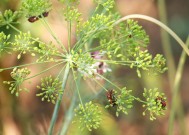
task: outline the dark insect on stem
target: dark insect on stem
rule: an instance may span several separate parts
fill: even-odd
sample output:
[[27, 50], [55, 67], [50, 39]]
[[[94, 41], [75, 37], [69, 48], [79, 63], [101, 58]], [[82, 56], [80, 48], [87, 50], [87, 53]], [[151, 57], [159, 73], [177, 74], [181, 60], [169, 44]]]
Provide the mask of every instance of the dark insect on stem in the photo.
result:
[[42, 15], [37, 16], [40, 18], [42, 18], [42, 16], [45, 17], [47, 17], [49, 13], [50, 12], [43, 12]]
[[114, 106], [118, 105], [116, 103], [116, 99], [115, 94], [113, 90], [108, 90], [106, 94], [108, 100], [110, 104], [110, 105]]
[[42, 18], [42, 16], [45, 17], [47, 17], [49, 13], [50, 12], [43, 12], [42, 15], [36, 16], [32, 16], [28, 18], [28, 21], [32, 23], [36, 21], [40, 18]]
[[28, 21], [32, 23], [38, 20], [39, 18], [35, 16], [32, 16], [28, 18]]
[[162, 109], [165, 109], [166, 105], [166, 101], [161, 97], [158, 97], [155, 99], [156, 103], [160, 102], [162, 106]]

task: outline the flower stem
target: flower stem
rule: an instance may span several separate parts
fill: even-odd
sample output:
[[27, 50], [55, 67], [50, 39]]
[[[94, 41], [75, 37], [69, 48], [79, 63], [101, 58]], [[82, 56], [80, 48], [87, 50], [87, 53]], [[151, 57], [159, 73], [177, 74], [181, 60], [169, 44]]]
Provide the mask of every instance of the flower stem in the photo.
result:
[[74, 109], [76, 101], [76, 97], [77, 93], [75, 90], [72, 98], [71, 101], [71, 103], [67, 112], [66, 111], [65, 119], [62, 125], [61, 132], [60, 130], [59, 135], [65, 135], [72, 120], [74, 113]]
[[[177, 103], [178, 93], [180, 85], [182, 74], [184, 66], [184, 64], [186, 60], [186, 54], [184, 50], [183, 51], [180, 58], [177, 71], [175, 77], [173, 88], [173, 96], [172, 98], [171, 109], [169, 123], [168, 135], [172, 135], [173, 133], [174, 120], [176, 108], [177, 107]], [[186, 43], [188, 47], [189, 45], [189, 37], [188, 36]]]
[[48, 131], [48, 135], [52, 135], [53, 133], [53, 129], [55, 125], [55, 123], [57, 119], [60, 106], [62, 99], [66, 84], [68, 77], [70, 68], [68, 63], [66, 66], [66, 68], [64, 74], [62, 86], [62, 94], [60, 94], [58, 99], [55, 105], [55, 106], [52, 118], [50, 124], [50, 126]]
[[[171, 48], [170, 38], [169, 37], [168, 33], [166, 33], [162, 28], [160, 32], [161, 35], [162, 47], [167, 60], [167, 64], [169, 71], [168, 69], [168, 74], [170, 85], [171, 86], [173, 86], [174, 80], [176, 69], [174, 60], [173, 55]], [[166, 9], [166, 5], [165, 0], [158, 0], [158, 9], [160, 20], [166, 25], [168, 24], [167, 17]]]

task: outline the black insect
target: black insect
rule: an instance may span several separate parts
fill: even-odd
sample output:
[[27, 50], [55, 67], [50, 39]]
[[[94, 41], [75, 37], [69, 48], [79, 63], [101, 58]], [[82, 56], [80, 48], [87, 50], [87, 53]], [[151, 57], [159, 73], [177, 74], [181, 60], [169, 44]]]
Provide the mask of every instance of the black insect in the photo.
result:
[[118, 105], [116, 103], [116, 99], [115, 94], [113, 90], [108, 90], [106, 94], [108, 100], [110, 104], [110, 105], [114, 106]]

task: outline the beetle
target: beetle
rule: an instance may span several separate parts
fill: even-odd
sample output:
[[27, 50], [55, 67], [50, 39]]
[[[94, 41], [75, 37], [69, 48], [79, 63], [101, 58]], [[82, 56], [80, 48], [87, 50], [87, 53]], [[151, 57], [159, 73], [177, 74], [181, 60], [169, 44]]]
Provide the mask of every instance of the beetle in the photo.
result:
[[161, 97], [159, 96], [155, 99], [156, 103], [160, 102], [162, 106], [163, 110], [166, 106], [166, 101]]
[[116, 99], [115, 95], [114, 90], [108, 90], [106, 94], [108, 100], [110, 104], [110, 105], [114, 106], [118, 105], [116, 103]]
[[28, 18], [28, 21], [32, 23], [38, 20], [39, 18], [35, 16], [32, 16]]

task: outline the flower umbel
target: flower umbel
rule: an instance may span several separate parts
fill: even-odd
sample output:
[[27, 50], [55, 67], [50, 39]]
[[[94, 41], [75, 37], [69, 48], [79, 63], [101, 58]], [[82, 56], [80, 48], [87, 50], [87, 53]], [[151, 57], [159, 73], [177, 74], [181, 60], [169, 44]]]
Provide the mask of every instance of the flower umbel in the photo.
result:
[[4, 51], [5, 52], [10, 53], [9, 51], [11, 49], [9, 48], [10, 42], [7, 41], [10, 39], [10, 35], [5, 35], [4, 32], [1, 32], [0, 35], [0, 57]]
[[147, 103], [142, 106], [147, 108], [146, 109], [143, 113], [143, 115], [145, 115], [147, 110], [149, 111], [150, 115], [150, 120], [155, 120], [156, 118], [156, 116], [163, 115], [164, 115], [164, 112], [163, 112], [166, 108], [166, 99], [164, 95], [164, 93], [160, 93], [157, 88], [153, 89], [148, 89], [150, 90], [144, 89], [144, 91], [143, 95], [146, 99], [146, 101]]
[[49, 0], [24, 0], [26, 1], [22, 2], [22, 6], [21, 9], [25, 15], [28, 19], [29, 22], [34, 22], [38, 20], [40, 18], [49, 16], [48, 15], [49, 10], [50, 12], [51, 6], [51, 2], [50, 4]]
[[90, 101], [91, 102], [89, 102], [84, 105], [80, 104], [78, 109], [75, 110], [75, 113], [76, 117], [79, 117], [79, 122], [80, 124], [79, 129], [80, 127], [82, 131], [85, 127], [90, 131], [92, 131], [92, 129], [97, 129], [100, 125], [101, 119], [102, 121], [101, 117], [102, 113], [99, 109], [99, 107]]
[[[110, 96], [115, 96], [113, 97], [115, 101], [114, 102], [116, 103], [113, 103], [117, 106], [115, 106], [117, 110], [116, 111], [116, 116], [118, 117], [120, 112], [122, 112], [126, 114], [128, 114], [128, 109], [132, 108], [133, 107], [133, 103], [132, 103], [134, 99], [134, 98], [131, 94], [132, 90], [127, 90], [126, 87], [122, 88], [119, 94], [118, 92], [114, 90], [114, 93], [116, 94]], [[106, 108], [112, 107], [114, 106], [110, 101], [110, 105], [106, 105]]]
[[60, 81], [58, 80], [60, 79], [54, 79], [50, 76], [48, 77], [42, 78], [41, 81], [41, 86], [37, 86], [37, 88], [41, 90], [43, 92], [36, 94], [36, 96], [40, 96], [43, 98], [41, 99], [42, 101], [47, 100], [48, 102], [52, 102], [54, 105], [55, 103], [58, 98], [59, 94], [62, 94], [61, 86], [62, 82]]
[[25, 81], [26, 77], [30, 74], [30, 71], [26, 68], [18, 69], [16, 68], [15, 67], [11, 73], [11, 77], [15, 80], [13, 81], [5, 81], [2, 83], [10, 85], [9, 89], [13, 95], [14, 92], [16, 96], [19, 96], [19, 92], [23, 90], [25, 91], [29, 91], [28, 90], [27, 88], [23, 88], [23, 89], [19, 86]]
[[32, 52], [33, 48], [31, 45], [32, 45], [36, 42], [32, 40], [31, 41], [31, 36], [30, 32], [26, 32], [28, 33], [20, 33], [19, 35], [15, 35], [15, 42], [12, 43], [13, 47], [14, 47], [14, 51], [18, 51], [19, 53], [17, 57], [19, 59], [20, 59], [22, 54], [26, 54], [26, 52], [30, 52], [32, 56], [36, 55]]

